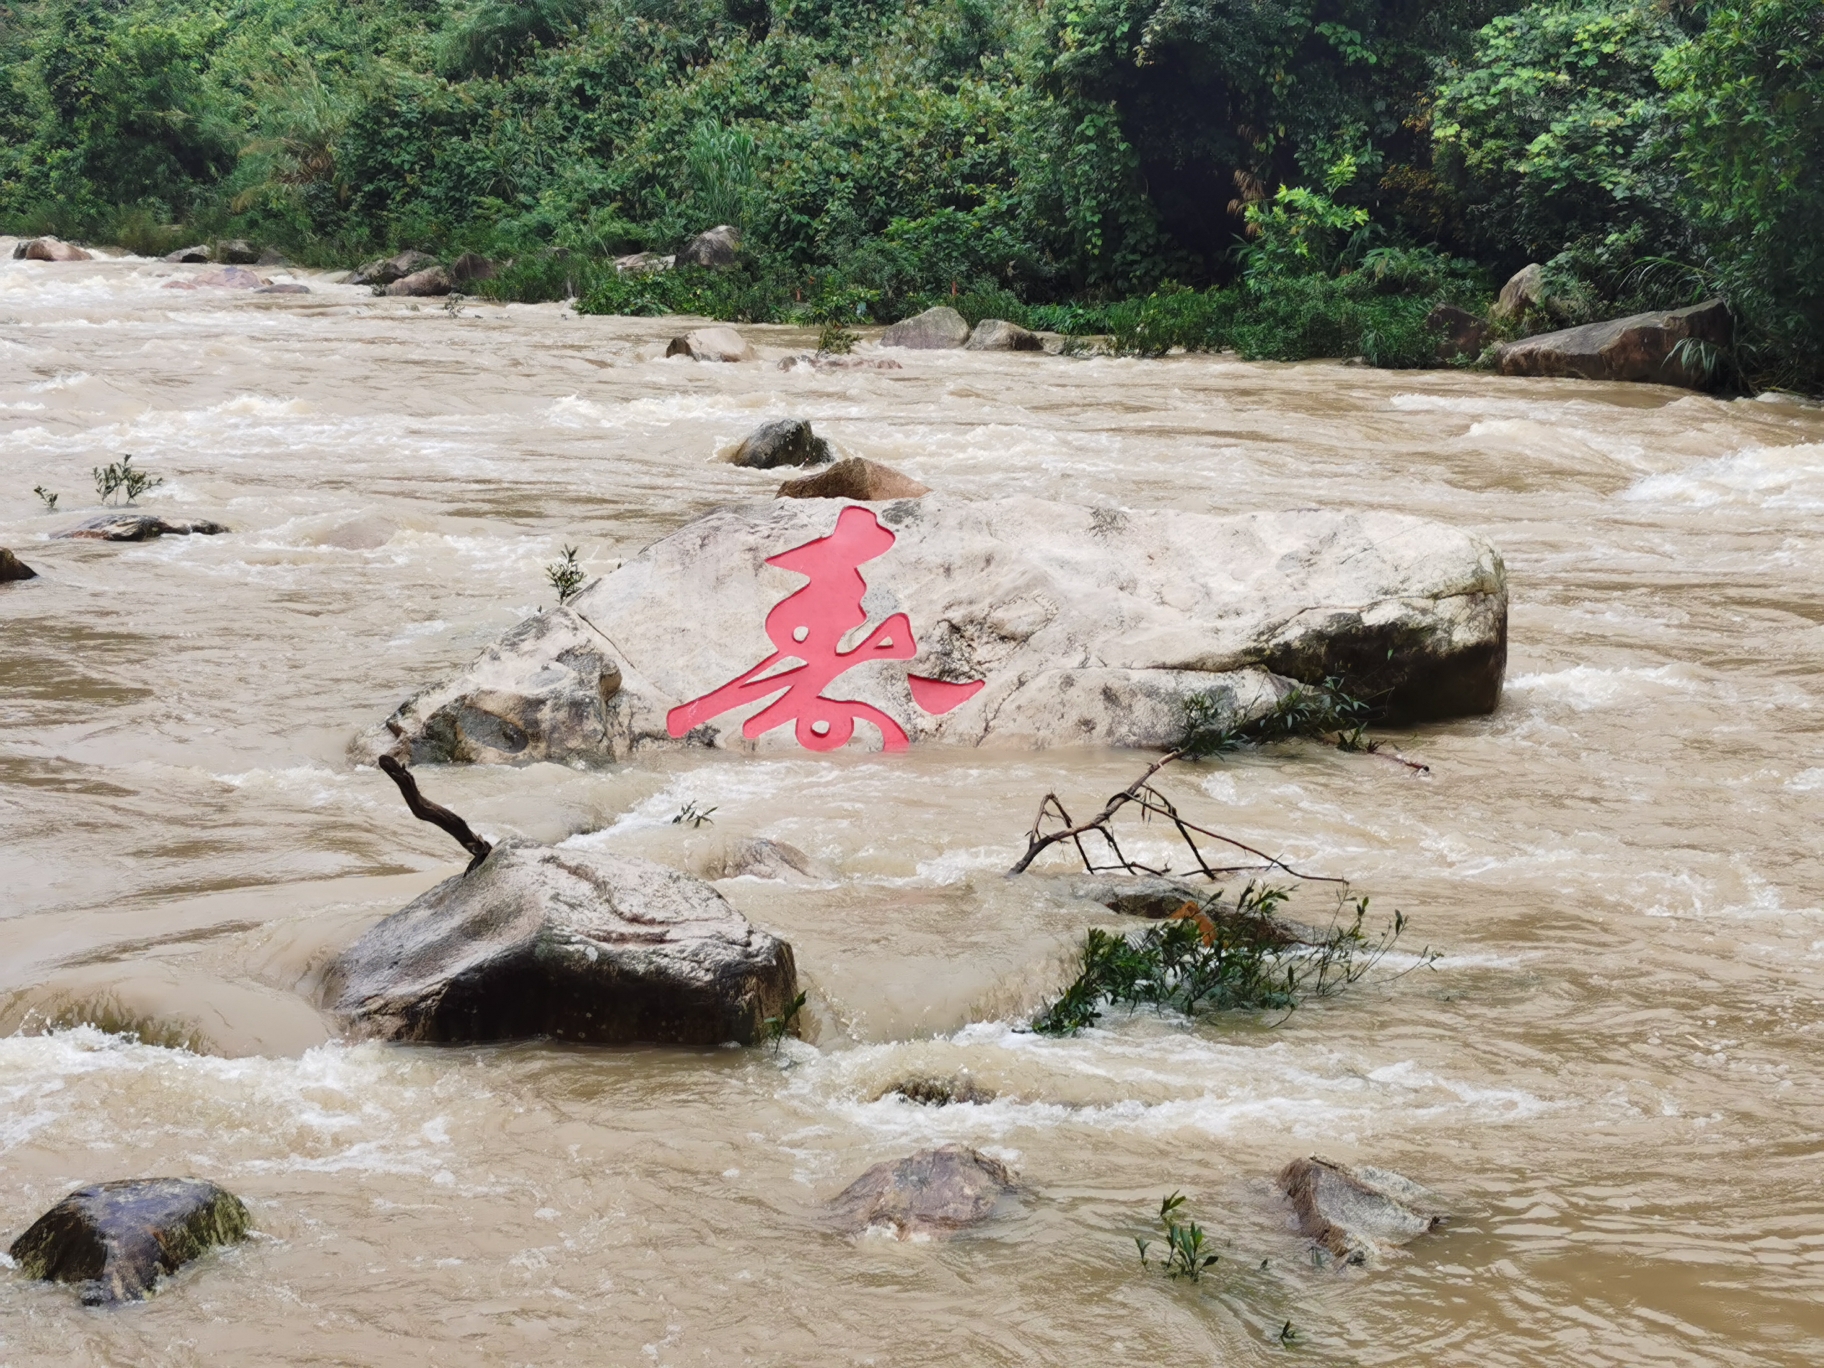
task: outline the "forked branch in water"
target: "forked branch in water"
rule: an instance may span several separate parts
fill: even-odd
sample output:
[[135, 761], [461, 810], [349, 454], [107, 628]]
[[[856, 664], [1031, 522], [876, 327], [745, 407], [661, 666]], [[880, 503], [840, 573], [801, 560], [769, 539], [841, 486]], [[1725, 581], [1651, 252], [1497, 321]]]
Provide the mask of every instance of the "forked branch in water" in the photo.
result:
[[377, 765], [397, 785], [412, 815], [422, 821], [438, 826], [450, 835], [470, 853], [472, 858], [464, 873], [472, 872], [491, 852], [492, 844], [475, 834], [465, 820], [450, 810], [423, 797], [414, 778], [405, 767], [390, 755], [381, 755]]

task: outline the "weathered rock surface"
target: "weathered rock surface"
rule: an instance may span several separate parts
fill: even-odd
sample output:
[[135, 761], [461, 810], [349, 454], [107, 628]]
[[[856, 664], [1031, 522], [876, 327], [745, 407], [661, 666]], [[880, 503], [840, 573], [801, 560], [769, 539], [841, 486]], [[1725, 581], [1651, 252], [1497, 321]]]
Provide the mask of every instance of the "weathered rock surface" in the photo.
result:
[[964, 349], [975, 351], [1019, 351], [1042, 352], [1044, 348], [1043, 341], [1037, 334], [1006, 320], [984, 318], [969, 335]]
[[965, 1073], [957, 1076], [947, 1077], [915, 1075], [900, 1080], [882, 1092], [879, 1097], [898, 1096], [922, 1106], [939, 1106], [989, 1103], [995, 1099], [997, 1093], [976, 1083]]
[[204, 519], [171, 519], [132, 511], [123, 510], [92, 517], [79, 524], [54, 534], [52, 539], [71, 539], [117, 541], [142, 541], [166, 535], [217, 535], [230, 531], [226, 526]]
[[166, 282], [163, 288], [170, 289], [193, 290], [201, 288], [243, 289], [257, 289], [268, 284], [267, 280], [256, 272], [243, 266], [230, 265], [188, 277]]
[[212, 259], [211, 248], [206, 244], [196, 244], [191, 246], [180, 248], [164, 255], [163, 260], [168, 263], [185, 264], [208, 264]]
[[918, 498], [930, 493], [929, 488], [890, 467], [861, 458], [847, 458], [816, 474], [787, 481], [778, 489], [777, 498], [836, 498], [866, 502]]
[[880, 339], [880, 346], [920, 349], [951, 349], [963, 347], [970, 335], [969, 325], [957, 311], [947, 306], [938, 306], [889, 326]]
[[748, 435], [728, 457], [729, 463], [747, 468], [770, 469], [782, 466], [809, 466], [827, 463], [833, 458], [828, 442], [814, 435], [810, 422], [802, 419], [777, 419], [763, 424]]
[[449, 295], [452, 289], [450, 277], [441, 265], [433, 265], [395, 280], [385, 287], [385, 295], [397, 297], [437, 297]]
[[1370, 1166], [1347, 1167], [1315, 1156], [1294, 1160], [1280, 1173], [1280, 1186], [1292, 1202], [1301, 1233], [1340, 1260], [1361, 1264], [1438, 1227], [1448, 1218], [1437, 1196], [1401, 1175]]
[[0, 583], [25, 580], [37, 577], [36, 572], [20, 561], [10, 549], [0, 548]]
[[67, 262], [92, 260], [92, 253], [51, 236], [44, 236], [19, 242], [14, 248], [13, 258], [49, 262]]
[[591, 1043], [751, 1044], [763, 1036], [766, 1017], [782, 1015], [797, 991], [791, 946], [753, 927], [706, 882], [649, 861], [583, 849], [552, 848], [510, 838], [499, 843], [474, 871], [448, 879], [374, 927], [333, 962], [325, 978], [325, 1002], [360, 1034], [396, 1040], [460, 1042], [549, 1037]]
[[232, 239], [217, 243], [214, 250], [213, 259], [225, 263], [245, 265], [253, 265], [259, 262], [261, 253], [245, 239]]
[[289, 265], [287, 258], [275, 247], [268, 246], [261, 251], [255, 264], [261, 266], [271, 267]]
[[[1065, 745], [1169, 746], [1182, 734], [1186, 697], [1204, 694], [1235, 723], [1265, 714], [1292, 683], [1338, 677], [1403, 720], [1488, 712], [1498, 703], [1505, 665], [1507, 596], [1502, 559], [1482, 538], [1408, 515], [1304, 510], [1222, 517], [1170, 511], [1120, 513], [1022, 498], [977, 503], [939, 494], [877, 506], [797, 499], [714, 511], [655, 544], [560, 608], [517, 625], [458, 677], [421, 693], [357, 741], [358, 756], [392, 751], [421, 762], [609, 761], [645, 744], [837, 748], [858, 732], [863, 744]], [[818, 663], [769, 689], [767, 675], [795, 659]]]
[[894, 359], [825, 353], [789, 355], [779, 361], [778, 368], [783, 371], [790, 371], [802, 366], [817, 370], [903, 370], [902, 363]]
[[271, 284], [258, 288], [254, 293], [267, 294], [308, 294], [312, 292], [309, 287], [300, 283], [281, 283]]
[[242, 1201], [214, 1184], [202, 1180], [165, 1178], [111, 1182], [77, 1190], [43, 1215], [12, 1244], [9, 1253], [27, 1277], [77, 1284], [83, 1303], [92, 1305], [141, 1300], [154, 1290], [160, 1276], [176, 1270], [214, 1246], [232, 1244], [246, 1237], [250, 1222]]
[[702, 877], [712, 880], [746, 877], [789, 881], [822, 877], [823, 872], [805, 852], [788, 843], [765, 838], [752, 838], [717, 850], [704, 862]]
[[858, 1233], [876, 1226], [890, 1226], [899, 1238], [947, 1234], [988, 1219], [1002, 1198], [1015, 1191], [1014, 1179], [1003, 1164], [963, 1145], [949, 1145], [919, 1151], [901, 1160], [882, 1163], [869, 1169], [830, 1203], [832, 1212], [840, 1227]]
[[492, 261], [475, 253], [465, 251], [450, 264], [447, 274], [452, 286], [459, 288], [494, 278], [499, 270]]
[[739, 255], [742, 237], [739, 229], [731, 225], [719, 225], [695, 236], [675, 255], [676, 265], [695, 265], [712, 269], [721, 269], [735, 265]]
[[650, 251], [629, 254], [616, 259], [614, 264], [618, 274], [629, 275], [645, 275], [656, 274], [672, 269], [676, 263], [676, 255], [661, 255]]
[[361, 265], [346, 281], [351, 284], [389, 285], [405, 277], [437, 264], [435, 256], [416, 250], [406, 250], [390, 258], [377, 259]]
[[1517, 272], [1505, 283], [1489, 313], [1491, 321], [1502, 322], [1520, 318], [1531, 312], [1562, 320], [1567, 317], [1569, 311], [1564, 303], [1552, 297], [1548, 289], [1543, 265], [1532, 262]]
[[1433, 308], [1426, 320], [1426, 327], [1440, 336], [1436, 352], [1438, 363], [1447, 364], [1458, 359], [1474, 359], [1480, 356], [1488, 341], [1488, 329], [1485, 323], [1469, 311], [1447, 304], [1441, 304]]
[[1729, 345], [1733, 324], [1727, 307], [1720, 299], [1665, 313], [1647, 313], [1530, 337], [1500, 348], [1496, 367], [1506, 376], [1574, 377], [1593, 380], [1648, 382], [1703, 389], [1711, 379], [1695, 356], [1674, 356], [1681, 342], [1691, 338], [1718, 347]]
[[665, 353], [667, 357], [687, 356], [694, 360], [706, 362], [742, 362], [757, 359], [757, 352], [733, 327], [717, 326], [694, 330], [671, 341]]

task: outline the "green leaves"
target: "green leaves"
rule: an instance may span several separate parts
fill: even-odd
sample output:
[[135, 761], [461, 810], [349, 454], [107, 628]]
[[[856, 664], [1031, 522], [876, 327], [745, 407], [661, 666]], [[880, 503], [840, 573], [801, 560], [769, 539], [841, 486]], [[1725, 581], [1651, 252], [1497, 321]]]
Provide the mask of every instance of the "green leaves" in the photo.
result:
[[[1172, 1278], [1199, 1281], [1204, 1271], [1219, 1262], [1219, 1255], [1205, 1252], [1206, 1236], [1201, 1227], [1187, 1219], [1181, 1220], [1178, 1213], [1188, 1200], [1176, 1191], [1161, 1200], [1158, 1223], [1166, 1238], [1167, 1254], [1157, 1263], [1160, 1270]], [[1135, 1237], [1143, 1267], [1150, 1266], [1148, 1255], [1151, 1242], [1141, 1237]]]

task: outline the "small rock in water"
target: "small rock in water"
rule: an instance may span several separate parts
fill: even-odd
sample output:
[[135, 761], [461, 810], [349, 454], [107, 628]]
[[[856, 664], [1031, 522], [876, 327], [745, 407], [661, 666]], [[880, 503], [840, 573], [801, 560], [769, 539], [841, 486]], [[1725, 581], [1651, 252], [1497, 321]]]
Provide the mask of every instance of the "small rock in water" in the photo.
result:
[[309, 287], [298, 283], [277, 283], [264, 286], [256, 290], [255, 293], [266, 294], [308, 294], [312, 292]]
[[1118, 914], [1156, 920], [1172, 918], [1189, 902], [1201, 906], [1214, 890], [1208, 885], [1201, 886], [1165, 876], [1108, 876], [1087, 875], [1070, 877], [1068, 885], [1071, 895], [1099, 904]]
[[1294, 1205], [1301, 1233], [1340, 1260], [1353, 1264], [1361, 1264], [1440, 1226], [1448, 1217], [1436, 1195], [1399, 1174], [1366, 1165], [1351, 1168], [1315, 1156], [1292, 1161], [1282, 1172], [1278, 1183]]
[[729, 463], [747, 468], [768, 469], [784, 465], [805, 466], [824, 464], [831, 460], [832, 454], [827, 441], [814, 435], [810, 422], [802, 419], [777, 419], [763, 424], [747, 436], [727, 459]]
[[1038, 335], [1009, 321], [997, 319], [983, 319], [974, 329], [965, 345], [965, 349], [975, 351], [1021, 351], [1040, 352], [1044, 350], [1043, 341]]
[[81, 248], [64, 242], [54, 237], [46, 236], [23, 241], [15, 246], [13, 258], [49, 262], [70, 262], [92, 260], [92, 254]]
[[671, 341], [665, 353], [668, 358], [683, 355], [700, 362], [742, 362], [756, 359], [754, 348], [731, 327], [710, 327], [692, 331]]
[[1004, 1165], [962, 1144], [921, 1150], [898, 1161], [884, 1162], [869, 1169], [832, 1202], [832, 1210], [841, 1227], [857, 1233], [876, 1226], [890, 1226], [900, 1238], [949, 1233], [991, 1217], [1000, 1199], [1014, 1190], [1014, 1179]]
[[677, 265], [695, 265], [712, 269], [720, 269], [733, 266], [738, 259], [742, 237], [739, 229], [731, 225], [719, 225], [693, 237], [676, 255]]
[[702, 877], [712, 880], [746, 877], [776, 880], [817, 877], [819, 871], [809, 856], [793, 845], [765, 838], [754, 838], [722, 850], [707, 860]]
[[11, 550], [0, 547], [0, 582], [19, 581], [37, 577], [36, 572], [21, 562]]
[[938, 306], [887, 327], [880, 340], [881, 346], [921, 349], [951, 349], [963, 347], [970, 335], [969, 325], [957, 311], [947, 306]]
[[287, 259], [276, 247], [268, 246], [260, 252], [256, 265], [269, 267], [290, 265]]
[[168, 281], [162, 288], [191, 290], [201, 288], [257, 289], [268, 284], [267, 280], [254, 271], [242, 266], [229, 265], [184, 279]]
[[230, 531], [226, 526], [204, 519], [168, 519], [148, 514], [122, 511], [98, 515], [53, 535], [53, 539], [78, 539], [112, 541], [142, 541], [165, 535], [218, 535]]
[[450, 278], [441, 265], [434, 265], [395, 280], [386, 286], [384, 292], [387, 296], [402, 297], [441, 297], [452, 293], [452, 284]]
[[208, 264], [212, 258], [211, 250], [207, 244], [196, 244], [191, 246], [180, 248], [164, 255], [162, 259], [166, 262], [180, 264]]
[[237, 1243], [248, 1234], [249, 1216], [241, 1200], [212, 1183], [193, 1179], [164, 1178], [111, 1182], [77, 1190], [42, 1216], [11, 1245], [10, 1255], [29, 1278], [79, 1284], [81, 1299], [88, 1306], [142, 1300], [153, 1290], [160, 1275], [173, 1272], [214, 1246]]
[[588, 1043], [753, 1044], [764, 1036], [766, 1019], [784, 1014], [796, 992], [795, 963], [788, 943], [751, 925], [706, 882], [650, 861], [589, 850], [545, 847], [519, 839], [502, 840], [473, 871], [448, 879], [372, 928], [333, 962], [325, 980], [325, 1001], [362, 1035], [421, 1042], [480, 1042], [548, 1037]]
[[801, 365], [816, 370], [903, 370], [902, 363], [894, 359], [825, 353], [788, 355], [779, 361], [778, 368], [783, 371], [791, 371]]
[[966, 1077], [944, 1078], [925, 1076], [913, 1076], [905, 1079], [889, 1088], [881, 1096], [899, 1096], [920, 1105], [937, 1106], [964, 1104], [980, 1104], [993, 1101], [996, 1095], [992, 1090], [982, 1088]]
[[929, 488], [891, 468], [862, 458], [848, 458], [817, 474], [788, 481], [781, 485], [775, 497], [804, 499], [839, 498], [865, 502], [917, 498], [930, 493]]

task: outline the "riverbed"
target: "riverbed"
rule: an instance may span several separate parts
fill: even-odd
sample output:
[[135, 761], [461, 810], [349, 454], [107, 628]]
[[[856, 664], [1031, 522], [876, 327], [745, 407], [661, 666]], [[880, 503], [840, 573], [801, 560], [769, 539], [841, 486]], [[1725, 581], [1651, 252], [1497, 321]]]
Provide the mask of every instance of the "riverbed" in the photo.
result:
[[[41, 578], [0, 587], [0, 1221], [7, 1242], [72, 1187], [109, 1178], [193, 1173], [245, 1198], [257, 1237], [190, 1267], [143, 1307], [85, 1311], [67, 1289], [0, 1275], [0, 1362], [382, 1364], [1812, 1364], [1824, 1359], [1824, 1005], [1824, 537], [1824, 410], [1789, 399], [1723, 400], [1666, 388], [1182, 356], [1161, 359], [901, 352], [899, 370], [780, 368], [814, 333], [745, 327], [763, 361], [723, 366], [663, 357], [678, 320], [578, 318], [565, 307], [385, 299], [303, 270], [308, 296], [162, 288], [194, 269], [135, 259], [14, 263], [0, 238], [0, 536]], [[791, 944], [810, 1000], [806, 1039], [763, 1049], [426, 1048], [344, 1043], [312, 997], [327, 957], [465, 861], [445, 835], [410, 818], [387, 778], [348, 759], [349, 739], [554, 597], [543, 570], [568, 544], [595, 575], [715, 506], [771, 498], [779, 477], [714, 459], [764, 419], [789, 416], [936, 489], [976, 499], [1016, 494], [1130, 509], [1391, 508], [1478, 531], [1506, 558], [1512, 603], [1506, 695], [1494, 715], [1384, 733], [1430, 772], [1303, 742], [1171, 767], [1160, 782], [1185, 814], [1331, 876], [1410, 921], [1397, 952], [1351, 991], [1282, 1016], [1197, 1022], [1118, 1012], [1071, 1040], [1022, 1030], [1082, 938], [1084, 912], [1004, 875], [1045, 791], [1091, 810], [1151, 758], [1134, 752], [639, 753], [621, 766], [421, 769], [424, 788], [487, 834], [583, 843], [698, 869], [748, 837], [789, 841], [818, 862], [810, 881], [722, 880], [723, 895]], [[1369, 1270], [1315, 1264], [1272, 1185], [1281, 1165], [1308, 1153], [1397, 1169], [1448, 1197], [1452, 1223]], [[953, 1241], [904, 1241], [832, 1231], [822, 1205], [872, 1163], [955, 1140], [1007, 1162], [1022, 1188], [994, 1222]], [[164, 481], [138, 499], [145, 512], [220, 520], [232, 533], [118, 545], [46, 540], [98, 507], [89, 471], [126, 454]], [[1141, 1268], [1133, 1241], [1175, 1189], [1224, 1258], [1195, 1286]], [[888, 1091], [911, 1076], [966, 1079], [992, 1101], [923, 1107]], [[1304, 889], [1288, 910], [1321, 921], [1335, 900]]]

